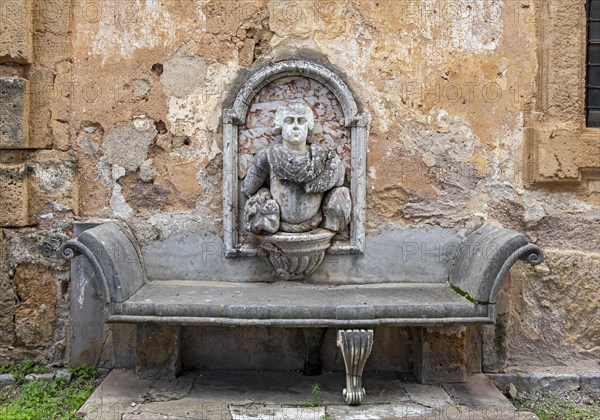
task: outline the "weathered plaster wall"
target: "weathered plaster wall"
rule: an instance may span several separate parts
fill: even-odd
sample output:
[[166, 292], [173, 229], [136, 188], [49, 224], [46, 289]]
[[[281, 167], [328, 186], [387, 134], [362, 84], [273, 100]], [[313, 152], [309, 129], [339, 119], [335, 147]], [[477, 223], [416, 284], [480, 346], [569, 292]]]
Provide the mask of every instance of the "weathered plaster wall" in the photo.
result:
[[[119, 218], [127, 221], [149, 252], [157, 241], [182, 242], [188, 237], [222, 237], [222, 159], [220, 121], [223, 100], [230, 98], [232, 85], [251, 67], [289, 58], [316, 59], [342, 74], [371, 118], [368, 159], [367, 235], [385, 234], [414, 227], [442, 226], [463, 235], [486, 220], [523, 232], [549, 252], [547, 262], [533, 270], [517, 263], [504, 290], [499, 326], [483, 330], [483, 367], [491, 371], [549, 366], [590, 366], [600, 356], [597, 267], [600, 256], [600, 180], [590, 177], [577, 184], [531, 188], [526, 181], [527, 130], [537, 98], [539, 40], [535, 16], [543, 3], [534, 1], [444, 1], [340, 0], [331, 2], [303, 1], [223, 1], [149, 0], [97, 2], [84, 0], [46, 9], [32, 18], [31, 52], [25, 48], [2, 52], [1, 74], [47, 83], [51, 90], [37, 89], [30, 95], [28, 147], [54, 150], [18, 152], [11, 143], [2, 152], [0, 181], [11, 194], [9, 210], [0, 210], [3, 229], [2, 329], [4, 358], [16, 347], [37, 352], [51, 362], [64, 360], [66, 352], [52, 343], [69, 343], [61, 317], [67, 317], [66, 266], [38, 247], [50, 238], [68, 238], [71, 219]], [[570, 98], [576, 86], [553, 79], [552, 96]], [[16, 296], [29, 293], [28, 281], [46, 285], [52, 293], [25, 299]], [[35, 321], [41, 330], [36, 342], [18, 333]], [[575, 43], [580, 33], [573, 31], [564, 36]], [[15, 45], [12, 38], [0, 45]]]

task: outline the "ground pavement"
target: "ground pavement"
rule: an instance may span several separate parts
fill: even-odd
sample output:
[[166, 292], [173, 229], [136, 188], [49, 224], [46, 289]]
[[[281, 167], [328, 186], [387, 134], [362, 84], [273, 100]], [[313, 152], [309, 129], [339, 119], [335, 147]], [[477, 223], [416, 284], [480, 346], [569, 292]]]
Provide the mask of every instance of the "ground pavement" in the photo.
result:
[[516, 412], [512, 405], [483, 374], [470, 375], [465, 384], [424, 385], [415, 383], [413, 378], [392, 373], [367, 372], [363, 384], [367, 393], [361, 406], [349, 406], [345, 404], [341, 393], [345, 380], [345, 374], [336, 372], [311, 377], [295, 372], [213, 371], [191, 371], [172, 381], [158, 381], [138, 379], [133, 371], [112, 370], [77, 414], [87, 419], [153, 420], [196, 419], [288, 419], [292, 420], [303, 419], [317, 420], [326, 419], [469, 419], [537, 419], [532, 413]]

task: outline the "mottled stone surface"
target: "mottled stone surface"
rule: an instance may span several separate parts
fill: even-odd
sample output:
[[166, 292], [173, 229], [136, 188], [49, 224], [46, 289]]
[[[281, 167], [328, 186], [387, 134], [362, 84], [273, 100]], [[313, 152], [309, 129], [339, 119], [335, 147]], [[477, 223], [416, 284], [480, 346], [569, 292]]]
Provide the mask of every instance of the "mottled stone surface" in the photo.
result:
[[482, 325], [467, 325], [466, 328], [466, 348], [465, 348], [467, 364], [467, 373], [479, 373], [483, 372], [482, 367], [483, 363], [482, 346]]
[[[68, 153], [49, 151], [4, 151], [1, 159], [13, 163], [0, 165], [0, 188], [2, 225], [14, 228], [3, 229], [0, 263], [1, 267], [0, 308], [2, 342], [11, 347], [0, 355], [1, 360], [18, 360], [23, 357], [29, 357], [44, 362], [59, 363], [63, 358], [68, 339], [66, 333], [70, 326], [68, 315], [68, 298], [69, 285], [67, 268], [55, 252], [71, 230], [63, 218], [72, 217], [76, 192], [73, 184], [74, 166]], [[15, 226], [35, 225], [35, 229], [14, 229]]]
[[[68, 314], [69, 294], [68, 266], [56, 257], [56, 251], [61, 242], [70, 234], [70, 222], [76, 210], [77, 186], [74, 182], [74, 154], [70, 154], [70, 102], [76, 90], [70, 76], [72, 63], [70, 33], [72, 3], [57, 1], [8, 0], [0, 2], [0, 150], [0, 226], [4, 226], [2, 237], [0, 320], [0, 363], [28, 358], [40, 363], [65, 364], [71, 321]], [[97, 93], [87, 85], [88, 98], [93, 98]], [[57, 150], [38, 150], [53, 147]]]
[[[508, 330], [509, 326], [508, 317], [506, 313], [497, 314], [495, 325], [485, 325], [481, 327], [482, 331], [482, 335], [481, 340], [482, 344], [481, 365], [483, 372], [500, 372], [505, 371], [509, 363], [508, 358], [509, 354], [508, 347], [509, 343], [508, 338]], [[501, 300], [510, 299], [505, 296], [501, 295]]]
[[107, 162], [113, 165], [117, 165], [129, 171], [133, 171], [139, 168], [146, 159], [148, 146], [152, 143], [156, 136], [157, 132], [152, 122], [146, 119], [141, 119], [138, 124], [134, 123], [125, 124], [108, 132], [104, 138], [104, 151]]
[[[5, 236], [4, 229], [0, 229], [0, 302], [0, 313], [4, 316], [8, 316], [7, 310], [12, 309], [14, 297], [14, 287], [13, 283], [9, 281], [9, 261], [7, 252], [8, 244]], [[0, 326], [5, 327], [5, 323], [0, 323]], [[3, 327], [0, 331], [4, 331]]]
[[162, 208], [168, 200], [170, 193], [166, 188], [156, 184], [143, 182], [145, 183], [138, 183], [126, 184], [123, 192], [123, 196], [131, 206], [136, 209], [136, 213], [141, 214], [150, 214]]
[[0, 77], [0, 149], [19, 148], [25, 148], [29, 146], [29, 93], [29, 81], [19, 77]]
[[325, 416], [325, 407], [299, 407], [282, 405], [254, 404], [248, 404], [246, 405], [231, 405], [229, 408], [232, 418], [242, 420], [248, 420], [256, 418], [292, 418], [300, 420], [311, 420], [317, 418], [321, 418]]
[[[77, 256], [72, 260], [70, 270], [71, 279], [70, 296], [71, 300], [70, 309], [70, 314], [73, 319], [69, 358], [74, 365], [81, 364], [93, 364], [100, 360], [104, 341], [104, 316], [101, 302], [94, 288], [93, 284], [97, 279], [92, 267], [84, 256]], [[79, 223], [74, 225], [73, 235], [77, 238], [84, 230], [94, 227], [97, 223]]]
[[579, 390], [586, 392], [598, 392], [598, 383], [600, 383], [600, 372], [587, 372], [583, 374], [535, 371], [529, 372], [507, 373], [488, 374], [491, 380], [501, 391], [506, 392], [512, 384], [518, 391], [537, 390], [552, 392], [565, 392]]
[[0, 3], [0, 60], [24, 63], [31, 62], [32, 58], [32, 40], [33, 0], [11, 0]]
[[157, 173], [153, 166], [153, 162], [152, 159], [146, 159], [148, 160], [144, 161], [140, 167], [139, 178], [144, 182], [149, 182], [153, 181], [156, 177]]
[[135, 79], [132, 84], [131, 87], [133, 98], [138, 101], [147, 98], [149, 92], [152, 87], [151, 83], [145, 79]]
[[[555, 370], [570, 365], [573, 358], [580, 360], [582, 364], [592, 370], [597, 369], [597, 361], [600, 356], [600, 325], [598, 321], [598, 302], [600, 302], [600, 254], [551, 249], [546, 251], [547, 260], [535, 270], [518, 264], [512, 271], [511, 280], [503, 288], [506, 293], [503, 300], [506, 314], [502, 321], [504, 331], [502, 341], [506, 347], [508, 368], [515, 366], [527, 367], [534, 370], [544, 367], [555, 366]], [[496, 348], [499, 344], [490, 344]]]
[[[245, 282], [155, 281], [135, 288], [126, 281], [137, 276], [134, 270], [121, 274], [115, 282], [115, 286], [121, 286], [123, 291], [111, 292], [113, 301], [121, 304], [114, 306], [113, 315], [122, 315], [124, 319], [141, 316], [186, 317], [192, 322], [204, 322], [208, 319], [221, 325], [249, 326], [254, 325], [266, 325], [299, 327], [307, 324], [312, 327], [327, 325], [339, 327], [370, 326], [376, 321], [381, 325], [404, 325], [417, 322], [421, 319], [443, 325], [455, 323], [457, 318], [474, 318], [480, 322], [487, 317], [487, 307], [480, 305], [474, 305], [443, 283], [434, 284], [420, 283], [405, 284], [399, 283], [337, 286], [309, 284], [289, 281], [269, 285]], [[453, 328], [446, 327], [448, 335], [456, 334]], [[127, 258], [127, 253], [120, 253], [118, 257]], [[127, 292], [138, 291], [132, 296]], [[464, 341], [464, 330], [460, 337]], [[115, 265], [115, 271], [122, 268]]]
[[2, 249], [4, 250], [4, 264], [0, 256], [0, 266], [2, 270], [0, 287], [3, 296], [0, 300], [1, 316], [8, 322], [2, 326], [0, 335], [7, 339], [1, 343], [6, 347], [0, 347], [0, 362], [18, 361], [28, 358], [43, 364], [48, 363], [60, 364], [64, 358], [67, 344], [65, 339], [70, 325], [68, 314], [68, 301], [69, 281], [67, 268], [56, 253], [56, 249], [67, 237], [62, 229], [38, 227], [37, 229], [3, 229]]
[[201, 57], [182, 57], [176, 55], [164, 63], [161, 81], [167, 94], [180, 98], [188, 95], [196, 89], [200, 87], [206, 76], [206, 65]]
[[46, 225], [50, 225], [54, 222], [69, 218], [78, 213], [77, 207], [79, 184], [77, 178], [77, 164], [74, 154], [70, 152], [62, 152], [51, 150], [38, 150], [30, 153], [27, 166], [30, 174], [28, 188], [28, 202], [30, 222]]
[[600, 370], [597, 372], [587, 372], [580, 375], [580, 390], [588, 392], [600, 393]]
[[452, 405], [452, 401], [443, 388], [438, 385], [433, 385], [414, 383], [405, 383], [403, 386], [410, 399], [416, 403], [428, 407], [438, 409], [446, 408]]
[[[190, 372], [178, 379], [169, 382], [138, 379], [132, 371], [113, 370], [78, 412], [78, 416], [93, 419], [117, 418], [130, 420], [155, 419], [245, 419], [268, 418], [295, 419], [318, 419], [324, 416], [335, 420], [398, 418], [416, 419], [431, 418], [466, 418], [470, 419], [505, 418], [536, 419], [528, 413], [517, 412], [509, 401], [482, 375], [475, 375], [468, 378], [466, 386], [459, 388], [451, 384], [421, 388], [420, 393], [407, 394], [406, 389], [415, 390], [413, 381], [405, 378], [401, 380], [394, 374], [373, 373], [365, 383], [366, 392], [365, 404], [355, 407], [344, 405], [339, 388], [345, 379], [341, 373], [334, 373], [317, 377], [307, 377], [295, 372], [266, 372], [210, 371]], [[159, 401], [152, 399], [159, 388], [164, 395], [171, 394], [171, 398], [165, 398]], [[318, 401], [313, 400], [312, 389], [316, 384], [319, 388]], [[193, 385], [190, 390], [184, 386], [191, 381]], [[450, 405], [450, 394], [455, 398]]]
[[[424, 229], [389, 229], [369, 236], [369, 244], [364, 255], [328, 256], [320, 267], [310, 278], [314, 283], [340, 284], [392, 282], [420, 282], [435, 283], [448, 276], [448, 266], [461, 242], [457, 232], [452, 229], [433, 227]], [[171, 228], [166, 229], [145, 225], [140, 226], [138, 232], [153, 238], [162, 238], [142, 248], [148, 277], [152, 279], [209, 280], [240, 281], [269, 281], [271, 277], [268, 262], [264, 259], [241, 258], [233, 260], [224, 258], [222, 238], [212, 234], [191, 234], [190, 231], [197, 227], [197, 221], [184, 217], [170, 219]], [[199, 259], [197, 253], [200, 249]]]
[[72, 373], [67, 370], [60, 370], [54, 373], [54, 378], [66, 381], [67, 383], [71, 381], [72, 377]]
[[109, 327], [109, 332], [105, 333], [110, 335], [110, 351], [105, 352], [110, 356], [110, 360], [106, 360], [106, 366], [114, 368], [135, 369], [137, 357], [137, 325], [133, 324], [111, 324]]
[[24, 382], [26, 383], [36, 381], [51, 382], [54, 378], [54, 374], [52, 373], [46, 373], [42, 374], [29, 374], [25, 376]]
[[305, 353], [303, 375], [310, 376], [320, 375], [322, 372], [321, 358], [320, 356], [323, 339], [327, 330], [326, 328], [303, 328], [302, 331], [304, 338], [304, 347]]
[[[9, 315], [4, 315], [0, 316], [0, 338], [3, 343], [8, 346], [13, 346], [15, 339], [14, 331], [15, 327], [14, 322], [14, 316], [9, 313]], [[2, 312], [7, 312], [5, 308]]]
[[415, 374], [419, 382], [426, 384], [448, 382], [465, 382], [466, 378], [465, 331], [465, 326], [447, 326], [443, 327], [429, 327], [417, 328], [415, 332]]
[[142, 403], [144, 399], [144, 395], [149, 391], [153, 381], [139, 378], [133, 371], [124, 371], [115, 369], [107, 376], [86, 402], [78, 411], [78, 416], [99, 420], [107, 418], [121, 418], [124, 413], [130, 413], [135, 411], [135, 406]]
[[15, 384], [12, 374], [1, 374], [0, 377], [0, 386], [4, 386], [13, 385]]
[[452, 397], [453, 401], [460, 401], [460, 404], [468, 407], [471, 409], [485, 413], [490, 416], [496, 416], [500, 418], [507, 418], [509, 413], [516, 408], [510, 403], [485, 375], [480, 374], [478, 375], [470, 375], [464, 383], [443, 384], [444, 390]]
[[136, 350], [137, 354], [136, 373], [140, 378], [155, 378], [168, 379], [175, 378], [181, 369], [181, 356], [180, 343], [181, 337], [180, 332], [181, 326], [145, 324], [141, 324], [137, 326], [137, 339]]
[[0, 199], [0, 226], [7, 226], [12, 227], [28, 225], [28, 196], [27, 169], [25, 165], [20, 165], [0, 165], [0, 189], [2, 192]]
[[38, 347], [49, 345], [53, 338], [54, 330], [57, 320], [56, 310], [57, 306], [57, 295], [55, 279], [55, 271], [41, 265], [19, 265], [16, 270], [14, 280], [17, 294], [21, 302], [15, 312], [15, 332], [17, 344], [29, 347]]

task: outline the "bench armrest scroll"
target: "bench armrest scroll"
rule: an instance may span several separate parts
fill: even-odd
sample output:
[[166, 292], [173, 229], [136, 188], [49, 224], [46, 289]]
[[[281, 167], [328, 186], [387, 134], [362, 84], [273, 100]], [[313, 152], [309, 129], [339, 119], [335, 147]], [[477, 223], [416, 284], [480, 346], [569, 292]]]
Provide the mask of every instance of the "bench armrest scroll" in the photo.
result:
[[126, 232], [117, 224], [113, 222], [108, 222], [82, 232], [78, 237], [62, 244], [59, 251], [62, 257], [69, 260], [80, 254], [86, 258], [94, 270], [95, 276], [94, 286], [104, 304], [117, 303], [123, 302], [135, 293], [145, 282], [145, 275], [138, 251], [133, 242], [133, 236]]
[[450, 283], [459, 292], [475, 302], [485, 304], [495, 304], [502, 283], [509, 270], [518, 259], [525, 260], [531, 264], [536, 265], [542, 262], [544, 258], [543, 252], [537, 245], [529, 243], [525, 237], [517, 232], [490, 225], [485, 225], [476, 231], [461, 245], [450, 271]]

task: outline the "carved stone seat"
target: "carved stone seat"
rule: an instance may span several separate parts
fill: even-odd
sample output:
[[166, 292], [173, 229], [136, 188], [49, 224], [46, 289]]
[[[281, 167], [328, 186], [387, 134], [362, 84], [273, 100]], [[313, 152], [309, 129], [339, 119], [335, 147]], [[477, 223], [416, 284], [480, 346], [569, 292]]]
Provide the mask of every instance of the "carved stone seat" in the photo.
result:
[[[138, 371], [141, 375], [176, 375], [181, 365], [179, 325], [262, 326], [300, 327], [304, 329], [307, 342], [307, 360], [317, 358], [322, 334], [312, 334], [309, 329], [338, 328], [338, 343], [346, 363], [347, 383], [344, 394], [349, 404], [359, 404], [363, 395], [361, 383], [362, 370], [373, 345], [373, 328], [381, 325], [425, 327], [453, 324], [491, 323], [495, 322], [495, 304], [501, 284], [512, 265], [519, 259], [525, 259], [532, 264], [539, 264], [544, 257], [538, 246], [529, 243], [522, 234], [486, 224], [473, 233], [455, 249], [446, 272], [434, 283], [390, 281], [384, 278], [375, 283], [336, 285], [314, 284], [310, 282], [249, 283], [245, 282], [180, 280], [148, 280], [141, 252], [135, 239], [126, 226], [113, 222], [106, 222], [83, 232], [61, 246], [61, 254], [69, 260], [78, 254], [84, 255], [94, 271], [94, 287], [102, 302], [106, 322], [139, 324], [137, 349]], [[162, 342], [169, 357], [158, 362], [147, 353], [159, 350], [147, 344], [148, 337], [162, 327], [158, 324], [168, 325], [167, 338]], [[415, 373], [422, 382], [432, 381], [423, 364], [423, 348], [415, 348]], [[416, 342], [423, 346], [422, 327], [419, 338]]]
[[419, 283], [413, 284], [400, 284], [396, 283], [368, 285], [318, 286], [293, 282], [283, 282], [271, 284], [188, 281], [154, 281], [146, 284], [125, 301], [112, 304], [109, 320], [120, 322], [144, 322], [173, 323], [189, 325], [200, 324], [299, 327], [372, 327], [380, 325], [417, 325], [456, 322], [489, 322], [487, 305], [479, 305], [469, 301], [455, 292], [446, 283], [434, 284]]

